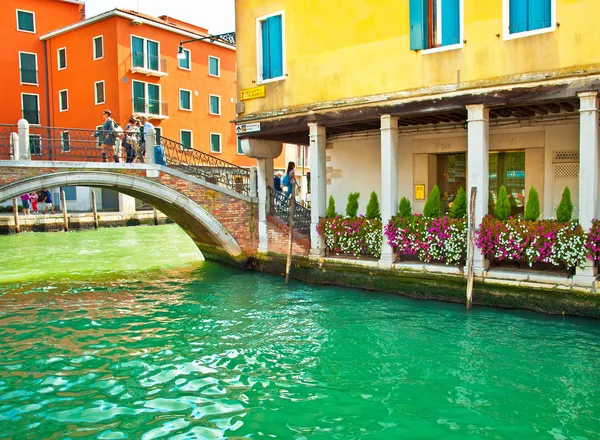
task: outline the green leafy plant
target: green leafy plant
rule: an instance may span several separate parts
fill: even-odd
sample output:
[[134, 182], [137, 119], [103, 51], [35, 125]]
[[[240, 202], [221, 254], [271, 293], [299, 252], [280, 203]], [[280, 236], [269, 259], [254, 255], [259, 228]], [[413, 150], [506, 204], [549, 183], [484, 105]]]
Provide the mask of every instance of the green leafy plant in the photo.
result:
[[398, 217], [403, 218], [407, 218], [412, 216], [412, 207], [410, 202], [406, 197], [402, 197], [399, 204]]
[[496, 219], [503, 220], [507, 220], [511, 215], [511, 207], [507, 192], [505, 186], [501, 186], [498, 195], [497, 201], [494, 210], [494, 215]]
[[538, 221], [540, 214], [540, 205], [538, 193], [534, 187], [531, 187], [526, 204], [524, 216], [526, 220], [533, 221]]
[[428, 198], [423, 211], [423, 216], [429, 218], [439, 218], [441, 215], [441, 198], [439, 189], [436, 184], [431, 191]]
[[374, 190], [370, 196], [369, 202], [368, 202], [366, 210], [366, 215], [365, 215], [367, 219], [380, 219], [381, 217], [380, 207], [377, 194]]
[[570, 190], [568, 186], [566, 186], [563, 192], [561, 200], [556, 212], [557, 220], [560, 222], [567, 222], [571, 220], [573, 212], [573, 205], [571, 199], [571, 194]]
[[336, 214], [335, 202], [333, 196], [330, 196], [328, 200], [328, 204], [326, 212], [326, 217], [328, 218], [332, 218], [336, 217], [337, 213]]
[[450, 210], [450, 217], [456, 219], [465, 218], [467, 214], [467, 197], [464, 188], [460, 187], [455, 198], [452, 206]]
[[348, 199], [346, 207], [346, 216], [353, 218], [358, 216], [357, 215], [359, 206], [358, 201], [360, 197], [360, 193], [356, 192], [355, 193], [351, 193], [348, 195]]

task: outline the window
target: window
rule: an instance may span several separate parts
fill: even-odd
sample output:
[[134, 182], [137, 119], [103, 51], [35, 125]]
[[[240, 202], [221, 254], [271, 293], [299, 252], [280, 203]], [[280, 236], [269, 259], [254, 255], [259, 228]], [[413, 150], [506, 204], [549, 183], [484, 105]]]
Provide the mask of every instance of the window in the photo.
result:
[[39, 99], [39, 95], [35, 94], [28, 94], [22, 93], [22, 109], [23, 119], [25, 119], [31, 124], [40, 124]]
[[211, 76], [220, 77], [220, 59], [216, 57], [210, 56], [209, 57], [209, 75]]
[[160, 86], [153, 84], [136, 81], [132, 81], [133, 97], [133, 109], [134, 113], [138, 113], [154, 115], [161, 115]]
[[161, 144], [162, 128], [160, 127], [154, 127], [155, 129], [155, 139], [156, 145], [160, 145]]
[[66, 48], [60, 48], [62, 49], [58, 49], [57, 54], [58, 70], [61, 70], [66, 69], [67, 65], [67, 57]]
[[21, 10], [17, 10], [17, 30], [19, 31], [26, 32], [35, 33], [35, 16], [34, 12], [27, 11]]
[[132, 36], [132, 67], [137, 68], [141, 68], [155, 71], [159, 71], [160, 61], [159, 48], [159, 44], [158, 42], [139, 37]]
[[42, 140], [41, 135], [34, 134], [30, 134], [32, 135], [29, 135], [29, 144], [30, 154], [33, 155], [41, 155], [42, 151]]
[[61, 142], [62, 152], [70, 152], [70, 132], [68, 131], [62, 131], [61, 134]]
[[279, 13], [257, 19], [258, 24], [257, 28], [258, 38], [258, 43], [257, 60], [259, 76], [259, 83], [271, 80], [278, 80], [284, 78], [284, 64], [285, 58], [283, 36], [284, 38], [283, 13]]
[[59, 106], [60, 112], [63, 112], [68, 110], [68, 90], [62, 90], [60, 91], [59, 92]]
[[462, 47], [461, 28], [462, 6], [463, 0], [410, 0], [410, 46], [411, 50], [418, 50], [440, 48], [461, 45]]
[[213, 115], [220, 115], [221, 111], [220, 106], [220, 97], [216, 95], [209, 95], [209, 113]]
[[183, 59], [178, 59], [178, 67], [182, 69], [189, 70], [191, 70], [191, 54], [190, 50], [186, 49], [183, 49], [183, 53], [185, 54], [185, 58]]
[[242, 147], [242, 139], [238, 137], [237, 140], [237, 154], [241, 155], [245, 155], [244, 154]]
[[60, 187], [60, 191], [64, 191], [65, 195], [65, 200], [68, 201], [75, 201], [77, 200], [76, 193], [76, 187], [72, 186], [68, 186], [70, 187]]
[[181, 148], [186, 150], [190, 150], [193, 148], [192, 143], [192, 131], [188, 130], [180, 130], [180, 142], [182, 146]]
[[[542, 32], [553, 31], [555, 28], [555, 0], [504, 0], [505, 29], [508, 29], [508, 34], [504, 38], [513, 38], [535, 34]], [[505, 20], [508, 19], [508, 24]]]
[[191, 111], [192, 109], [192, 93], [190, 90], [180, 89], [180, 109], [183, 110]]
[[38, 85], [37, 55], [38, 54], [33, 53], [19, 52], [20, 79], [21, 84], [29, 84]]
[[467, 168], [467, 153], [455, 153], [453, 154], [440, 154], [436, 156], [437, 162], [437, 184], [440, 190], [441, 196], [441, 206], [443, 214], [448, 212], [451, 207], [459, 189], [462, 187], [463, 189], [467, 188], [466, 174]]
[[104, 57], [103, 46], [103, 36], [98, 36], [93, 38], [93, 58], [94, 60], [101, 59]]
[[210, 136], [210, 152], [215, 153], [221, 153], [221, 135], [217, 133], [211, 133]]
[[514, 216], [524, 213], [525, 199], [525, 151], [515, 152], [492, 152], [489, 156], [489, 190], [490, 194], [489, 199], [488, 212], [492, 213], [497, 200], [498, 192], [501, 186], [505, 186], [507, 191], [511, 208], [511, 215]]
[[95, 82], [94, 86], [95, 92], [95, 103], [96, 105], [105, 103], [105, 85], [104, 81], [97, 81], [99, 82]]

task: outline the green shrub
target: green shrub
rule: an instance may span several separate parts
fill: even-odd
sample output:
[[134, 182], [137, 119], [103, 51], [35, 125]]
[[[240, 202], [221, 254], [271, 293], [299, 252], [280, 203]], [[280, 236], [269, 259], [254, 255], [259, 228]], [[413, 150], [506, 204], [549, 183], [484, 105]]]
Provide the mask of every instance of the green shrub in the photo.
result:
[[401, 218], [407, 218], [412, 216], [412, 207], [410, 202], [406, 197], [402, 197], [402, 198], [399, 204], [398, 216]]
[[526, 204], [524, 216], [526, 220], [533, 221], [538, 221], [540, 214], [540, 205], [538, 193], [534, 187], [531, 187]]
[[466, 193], [463, 187], [460, 187], [455, 198], [452, 206], [450, 210], [450, 217], [455, 219], [466, 218], [467, 214], [467, 198]]
[[335, 202], [333, 196], [329, 196], [328, 204], [326, 212], [326, 217], [329, 218], [333, 218], [337, 216], [336, 210], [335, 207]]
[[374, 190], [370, 196], [370, 198], [366, 210], [366, 215], [365, 215], [367, 219], [380, 219], [381, 217], [380, 207], [377, 194]]
[[439, 188], [436, 184], [431, 191], [428, 198], [423, 211], [423, 216], [429, 218], [437, 218], [441, 217], [441, 200]]
[[556, 214], [557, 220], [560, 222], [567, 222], [572, 219], [573, 209], [573, 205], [571, 199], [571, 194], [570, 190], [568, 186], [566, 186], [563, 192], [562, 196], [561, 201], [557, 209]]
[[507, 220], [511, 215], [511, 207], [510, 203], [505, 186], [501, 186], [499, 191], [497, 200], [496, 205], [494, 209], [494, 215], [497, 219], [502, 220]]
[[358, 202], [360, 195], [360, 193], [356, 192], [355, 193], [351, 193], [348, 195], [348, 199], [346, 209], [346, 216], [354, 218], [355, 217], [357, 217], [358, 209], [359, 207]]

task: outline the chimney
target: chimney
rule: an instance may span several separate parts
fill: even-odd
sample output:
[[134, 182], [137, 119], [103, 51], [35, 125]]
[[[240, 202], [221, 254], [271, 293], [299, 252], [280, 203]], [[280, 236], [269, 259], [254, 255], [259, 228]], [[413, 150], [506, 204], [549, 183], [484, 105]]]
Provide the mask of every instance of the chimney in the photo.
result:
[[80, 20], [82, 21], [86, 19], [86, 11], [85, 4], [82, 4], [80, 8]]

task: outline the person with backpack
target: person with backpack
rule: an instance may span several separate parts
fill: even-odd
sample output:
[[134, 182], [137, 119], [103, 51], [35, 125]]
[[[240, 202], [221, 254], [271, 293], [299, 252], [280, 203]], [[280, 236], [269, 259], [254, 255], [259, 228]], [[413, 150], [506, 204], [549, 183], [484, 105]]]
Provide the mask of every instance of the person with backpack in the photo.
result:
[[284, 187], [288, 187], [285, 195], [286, 198], [289, 198], [295, 186], [299, 189], [301, 189], [297, 182], [295, 178], [295, 162], [289, 162], [286, 173], [282, 179], [281, 184]]
[[[91, 136], [98, 138], [102, 143], [102, 162], [107, 162], [108, 154], [113, 155], [115, 152], [114, 148], [117, 138], [115, 134], [115, 124], [111, 116], [111, 111], [107, 109], [103, 111], [102, 115], [104, 122], [101, 129]], [[116, 155], [112, 157], [114, 157], [116, 162], [117, 160]]]

